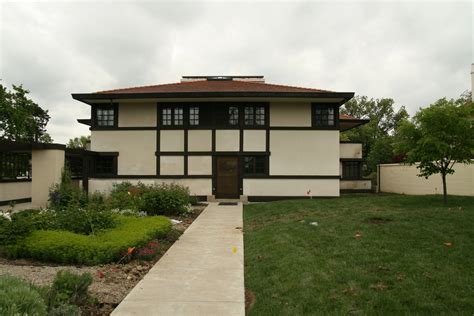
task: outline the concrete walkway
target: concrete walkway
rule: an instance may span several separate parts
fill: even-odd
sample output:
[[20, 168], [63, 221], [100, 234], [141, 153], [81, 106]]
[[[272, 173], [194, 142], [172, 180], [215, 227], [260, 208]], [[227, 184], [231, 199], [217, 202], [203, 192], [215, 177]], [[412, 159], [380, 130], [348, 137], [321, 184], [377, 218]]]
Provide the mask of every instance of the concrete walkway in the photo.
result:
[[111, 315], [198, 315], [245, 315], [243, 236], [242, 232], [243, 218], [243, 208], [241, 202], [236, 206], [224, 206], [217, 203], [211, 203], [177, 241], [127, 296]]

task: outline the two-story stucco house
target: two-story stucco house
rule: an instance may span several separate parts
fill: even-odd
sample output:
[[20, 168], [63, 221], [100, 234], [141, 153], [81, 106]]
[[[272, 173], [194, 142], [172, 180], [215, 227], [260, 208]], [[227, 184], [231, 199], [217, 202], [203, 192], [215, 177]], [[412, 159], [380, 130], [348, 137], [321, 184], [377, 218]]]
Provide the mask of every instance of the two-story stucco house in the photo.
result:
[[151, 183], [174, 182], [188, 186], [193, 194], [203, 198], [241, 198], [253, 201], [312, 196], [339, 196], [342, 189], [370, 190], [370, 181], [361, 180], [361, 144], [340, 143], [340, 132], [359, 126], [368, 121], [339, 115], [339, 107], [353, 97], [354, 92], [338, 92], [265, 83], [263, 76], [184, 76], [180, 83], [166, 84], [87, 93], [72, 94], [73, 98], [91, 106], [91, 118], [77, 121], [91, 126], [91, 150], [98, 153], [90, 167], [91, 175], [88, 182], [89, 192], [110, 190], [113, 183], [124, 181]]

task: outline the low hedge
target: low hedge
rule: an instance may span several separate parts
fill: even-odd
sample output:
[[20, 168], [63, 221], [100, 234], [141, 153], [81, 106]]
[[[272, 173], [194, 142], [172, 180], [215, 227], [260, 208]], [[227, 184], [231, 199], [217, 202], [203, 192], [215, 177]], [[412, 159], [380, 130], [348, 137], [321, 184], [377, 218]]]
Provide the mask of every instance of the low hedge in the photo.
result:
[[101, 232], [96, 235], [82, 235], [66, 231], [38, 230], [33, 232], [28, 236], [15, 244], [6, 247], [7, 254], [11, 257], [16, 258], [20, 257], [25, 258], [31, 258], [49, 262], [81, 264], [90, 265], [113, 262], [126, 252], [129, 247], [139, 247], [143, 246], [152, 239], [164, 237], [171, 229], [171, 223], [169, 219], [163, 216], [145, 217], [135, 217], [117, 216], [118, 223], [116, 227]]

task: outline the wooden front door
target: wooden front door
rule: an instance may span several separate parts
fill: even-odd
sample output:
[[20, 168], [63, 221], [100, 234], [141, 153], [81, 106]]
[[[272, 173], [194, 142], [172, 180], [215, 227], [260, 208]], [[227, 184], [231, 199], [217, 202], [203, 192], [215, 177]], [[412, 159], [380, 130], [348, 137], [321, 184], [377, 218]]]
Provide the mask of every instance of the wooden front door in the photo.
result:
[[217, 156], [216, 159], [216, 198], [240, 198], [239, 185], [239, 168], [238, 157], [226, 156]]

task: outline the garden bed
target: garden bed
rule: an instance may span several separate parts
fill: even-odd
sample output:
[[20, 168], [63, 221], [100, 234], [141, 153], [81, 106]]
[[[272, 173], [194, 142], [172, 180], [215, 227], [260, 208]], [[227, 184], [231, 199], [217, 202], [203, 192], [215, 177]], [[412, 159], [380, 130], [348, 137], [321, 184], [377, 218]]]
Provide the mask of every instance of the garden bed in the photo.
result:
[[0, 258], [0, 276], [8, 274], [22, 278], [37, 285], [50, 285], [59, 270], [67, 270], [78, 274], [86, 272], [90, 273], [93, 277], [93, 282], [89, 289], [91, 295], [98, 299], [98, 304], [94, 306], [95, 310], [89, 310], [90, 314], [101, 315], [108, 315], [125, 297], [128, 293], [143, 277], [149, 270], [173, 244], [201, 212], [205, 208], [205, 204], [201, 204], [194, 206], [192, 212], [186, 216], [176, 217], [171, 217], [177, 220], [181, 221], [181, 223], [174, 225], [172, 229], [165, 237], [152, 241], [157, 244], [156, 255], [153, 259], [149, 261], [134, 259], [129, 262], [120, 264], [114, 263], [101, 265], [87, 266], [55, 264], [49, 264], [35, 260], [27, 259], [19, 259], [11, 260], [4, 258]]

